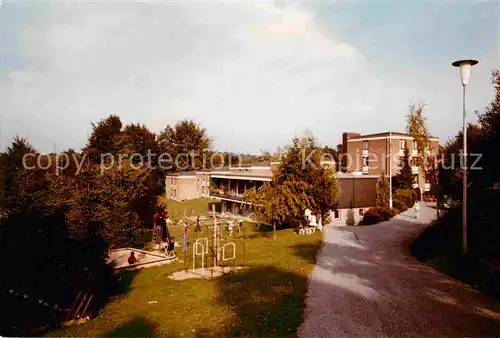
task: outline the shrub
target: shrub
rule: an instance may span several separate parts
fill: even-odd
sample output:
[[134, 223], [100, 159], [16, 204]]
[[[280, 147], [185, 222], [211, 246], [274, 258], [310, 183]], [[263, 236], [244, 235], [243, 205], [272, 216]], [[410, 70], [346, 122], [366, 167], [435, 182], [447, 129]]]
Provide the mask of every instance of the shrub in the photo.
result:
[[393, 200], [393, 208], [396, 209], [401, 213], [405, 211], [409, 208], [405, 203], [398, 199], [394, 199], [396, 200]]
[[398, 209], [394, 208], [392, 208], [391, 211], [392, 217], [393, 217], [399, 214], [400, 212]]
[[394, 200], [398, 200], [404, 204], [409, 207], [412, 206], [417, 198], [416, 193], [411, 189], [396, 189], [394, 196]]
[[382, 221], [388, 221], [393, 216], [391, 210], [389, 208], [383, 207], [381, 208], [379, 208], [378, 213], [381, 217]]
[[364, 225], [371, 225], [379, 223], [382, 220], [381, 216], [377, 212], [373, 211], [372, 212], [371, 209], [366, 212], [365, 212], [362, 223]]

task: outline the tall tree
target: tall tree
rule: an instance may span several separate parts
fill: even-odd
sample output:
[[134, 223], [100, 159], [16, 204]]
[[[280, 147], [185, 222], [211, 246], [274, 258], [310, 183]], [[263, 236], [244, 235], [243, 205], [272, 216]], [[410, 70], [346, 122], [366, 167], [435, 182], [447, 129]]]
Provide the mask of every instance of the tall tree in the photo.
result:
[[97, 123], [92, 123], [92, 132], [83, 151], [88, 154], [90, 161], [95, 162], [99, 162], [102, 154], [109, 153], [115, 155], [119, 153], [120, 149], [120, 141], [122, 125], [120, 118], [116, 115], [109, 115], [107, 118], [102, 120]]
[[[202, 127], [193, 120], [185, 119], [178, 122], [173, 126], [167, 126], [157, 139], [162, 152], [170, 155], [173, 160], [163, 166], [172, 166], [174, 170], [179, 171], [199, 169], [210, 165], [210, 157], [212, 150], [213, 139], [207, 135], [206, 129]], [[204, 162], [203, 156], [207, 162]]]
[[159, 147], [157, 142], [155, 133], [151, 132], [145, 125], [135, 124], [129, 124], [124, 127], [122, 132], [121, 132], [119, 144], [120, 149], [120, 153], [130, 155], [135, 154], [139, 154], [146, 158], [149, 149], [151, 154], [159, 155]]
[[393, 186], [404, 189], [413, 189], [414, 177], [415, 175], [412, 173], [410, 153], [408, 147], [405, 147], [404, 156], [400, 160], [399, 166], [399, 170], [398, 174], [394, 176], [393, 181]]
[[382, 175], [378, 178], [376, 186], [376, 206], [379, 207], [389, 207], [390, 191], [389, 179], [386, 177], [384, 173], [382, 173]]
[[406, 131], [413, 137], [417, 144], [418, 154], [417, 158], [417, 162], [419, 166], [425, 175], [427, 168], [428, 155], [427, 151], [430, 147], [430, 134], [428, 130], [427, 121], [426, 117], [424, 115], [424, 111], [425, 105], [422, 103], [411, 103], [409, 106], [409, 111], [406, 118], [407, 124]]
[[302, 221], [305, 208], [318, 209], [324, 217], [329, 211], [335, 209], [340, 190], [332, 170], [323, 168], [320, 164], [322, 152], [316, 145], [314, 137], [310, 134], [302, 137], [295, 137], [285, 149], [279, 165], [271, 181], [266, 183], [258, 190], [251, 189], [244, 195], [244, 200], [260, 207], [257, 212], [274, 224], [298, 226]]

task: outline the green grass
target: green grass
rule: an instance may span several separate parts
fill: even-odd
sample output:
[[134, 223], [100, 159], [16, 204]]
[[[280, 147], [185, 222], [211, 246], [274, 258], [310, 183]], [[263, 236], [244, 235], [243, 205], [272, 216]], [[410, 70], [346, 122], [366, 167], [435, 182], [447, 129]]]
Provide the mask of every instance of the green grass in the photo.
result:
[[212, 210], [212, 204], [216, 205], [216, 210], [220, 212], [220, 201], [218, 200], [203, 198], [195, 199], [183, 202], [179, 202], [161, 197], [160, 201], [166, 205], [169, 217], [175, 220], [177, 220], [183, 217], [207, 215], [207, 212]]
[[[277, 231], [275, 241], [271, 231], [257, 231], [252, 223], [245, 223], [245, 241], [242, 234], [235, 234], [233, 241], [237, 244], [237, 265], [243, 265], [243, 242], [246, 249], [245, 265], [249, 268], [232, 274], [209, 280], [194, 279], [182, 281], [173, 281], [167, 277], [173, 272], [183, 270], [185, 266], [182, 262], [125, 273], [123, 276], [124, 284], [130, 284], [126, 293], [116, 297], [101, 311], [97, 317], [84, 324], [51, 332], [50, 336], [144, 336], [173, 337], [294, 336], [301, 322], [308, 277], [315, 263], [317, 253], [321, 244], [321, 234], [298, 235], [291, 229]], [[172, 234], [181, 242], [181, 227], [171, 227]], [[176, 252], [179, 258], [184, 260], [184, 253], [178, 248]], [[197, 235], [191, 228], [190, 241]], [[190, 253], [185, 260], [192, 265]], [[201, 236], [209, 236], [207, 228]]]

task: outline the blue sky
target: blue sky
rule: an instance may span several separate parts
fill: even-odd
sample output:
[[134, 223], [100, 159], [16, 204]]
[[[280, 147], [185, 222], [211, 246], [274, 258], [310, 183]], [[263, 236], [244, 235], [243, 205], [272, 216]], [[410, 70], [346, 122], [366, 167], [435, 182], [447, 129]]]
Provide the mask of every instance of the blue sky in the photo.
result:
[[99, 120], [111, 113], [120, 115], [124, 123], [141, 122], [156, 132], [182, 118], [193, 118], [202, 124], [215, 139], [216, 149], [256, 153], [263, 149], [272, 150], [288, 142], [294, 134], [310, 130], [321, 144], [337, 145], [343, 131], [369, 132], [402, 131], [406, 125], [404, 119], [409, 101], [425, 101], [430, 131], [444, 141], [455, 134], [461, 126], [461, 91], [458, 70], [450, 66], [452, 61], [462, 58], [477, 58], [481, 62], [473, 69], [468, 96], [469, 116], [474, 119], [472, 110], [482, 110], [492, 97], [491, 70], [500, 64], [500, 10], [498, 2], [324, 2], [290, 3], [252, 2], [88, 3], [24, 3], [4, 1], [1, 11], [2, 39], [2, 106], [1, 149], [5, 148], [15, 135], [26, 137], [41, 151], [82, 147], [90, 130], [90, 122]]

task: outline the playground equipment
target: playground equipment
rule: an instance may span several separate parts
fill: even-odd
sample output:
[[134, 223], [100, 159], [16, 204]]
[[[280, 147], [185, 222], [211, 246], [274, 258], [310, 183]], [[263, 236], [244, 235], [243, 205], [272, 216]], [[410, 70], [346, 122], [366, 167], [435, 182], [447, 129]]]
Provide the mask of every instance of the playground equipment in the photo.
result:
[[[227, 223], [227, 236], [224, 238], [223, 232], [224, 228], [215, 215], [214, 205], [212, 212], [213, 217], [211, 221], [214, 225], [206, 225], [212, 236], [211, 241], [206, 237], [196, 239], [193, 244], [192, 253], [192, 268], [188, 270], [185, 264], [185, 273], [191, 273], [198, 274], [204, 277], [214, 277], [214, 272], [216, 276], [224, 272], [229, 267], [224, 268], [225, 262], [232, 262], [236, 271], [236, 250], [237, 246], [232, 237], [232, 224]], [[198, 218], [196, 224], [201, 224]], [[243, 243], [243, 250], [245, 250], [245, 246]], [[209, 262], [207, 258], [212, 259]]]

